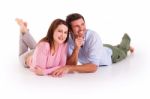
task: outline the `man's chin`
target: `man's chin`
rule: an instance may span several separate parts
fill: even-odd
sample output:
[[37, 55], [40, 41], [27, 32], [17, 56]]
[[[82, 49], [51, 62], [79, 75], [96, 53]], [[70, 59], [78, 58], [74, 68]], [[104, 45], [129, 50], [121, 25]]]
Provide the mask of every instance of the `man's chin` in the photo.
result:
[[77, 37], [81, 38], [85, 38], [84, 37], [83, 35], [81, 35]]
[[84, 37], [84, 35], [75, 35], [75, 38], [82, 37]]

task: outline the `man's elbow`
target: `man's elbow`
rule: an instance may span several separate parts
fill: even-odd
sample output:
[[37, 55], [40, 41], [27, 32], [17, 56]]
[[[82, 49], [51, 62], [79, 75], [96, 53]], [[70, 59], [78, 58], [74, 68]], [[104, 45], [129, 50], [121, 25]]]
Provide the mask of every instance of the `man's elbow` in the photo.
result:
[[91, 72], [92, 73], [93, 73], [97, 71], [97, 66], [95, 64], [93, 67], [92, 65]]

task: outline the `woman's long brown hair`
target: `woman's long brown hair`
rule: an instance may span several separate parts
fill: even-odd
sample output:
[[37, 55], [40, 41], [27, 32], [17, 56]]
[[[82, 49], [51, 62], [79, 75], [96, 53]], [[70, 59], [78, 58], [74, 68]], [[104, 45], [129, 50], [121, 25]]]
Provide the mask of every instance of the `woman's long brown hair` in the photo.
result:
[[[54, 46], [54, 37], [53, 39], [54, 32], [57, 27], [62, 24], [68, 27], [67, 23], [63, 20], [61, 19], [55, 19], [52, 23], [49, 28], [46, 36], [40, 40], [40, 42], [44, 41], [49, 43], [50, 44], [50, 48], [53, 48]], [[67, 36], [67, 37], [64, 43], [66, 43], [68, 41], [69, 35], [69, 30]]]

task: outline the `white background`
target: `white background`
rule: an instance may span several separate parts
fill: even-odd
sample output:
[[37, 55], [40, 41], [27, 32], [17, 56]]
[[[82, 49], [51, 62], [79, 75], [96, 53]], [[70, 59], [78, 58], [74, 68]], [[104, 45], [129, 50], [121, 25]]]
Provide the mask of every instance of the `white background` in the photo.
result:
[[[150, 30], [150, 5], [149, 0], [83, 0], [0, 0], [0, 98], [3, 99], [45, 99], [53, 99], [51, 98], [58, 99], [121, 99], [150, 99], [150, 63], [148, 57], [150, 57], [150, 52], [149, 54], [150, 46], [149, 44], [150, 40], [149, 36]], [[81, 13], [85, 18], [87, 27], [99, 33], [103, 43], [107, 43], [116, 44], [120, 42], [121, 38], [125, 32], [131, 36], [132, 40], [131, 44], [135, 47], [135, 53], [129, 56], [123, 61], [113, 65], [105, 67], [100, 67], [96, 73], [82, 74], [69, 74], [61, 78], [45, 77], [40, 77], [35, 75], [25, 68], [19, 63], [18, 54], [19, 29], [17, 25], [14, 20], [17, 17], [22, 18], [29, 23], [28, 24], [30, 31], [34, 37], [38, 41], [42, 37], [46, 35], [48, 29], [50, 24], [54, 19], [59, 18], [65, 19], [67, 15], [76, 12]]]

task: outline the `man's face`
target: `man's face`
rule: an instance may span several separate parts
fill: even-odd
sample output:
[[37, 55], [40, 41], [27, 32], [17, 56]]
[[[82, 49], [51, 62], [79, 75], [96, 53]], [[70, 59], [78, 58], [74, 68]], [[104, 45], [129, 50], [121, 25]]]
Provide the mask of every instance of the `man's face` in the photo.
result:
[[74, 33], [75, 38], [78, 37], [84, 37], [84, 34], [86, 30], [86, 28], [84, 20], [81, 18], [77, 20], [71, 22], [72, 29], [73, 35]]

